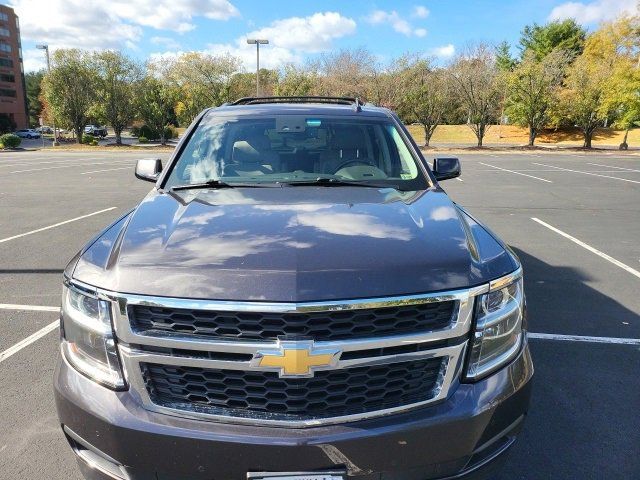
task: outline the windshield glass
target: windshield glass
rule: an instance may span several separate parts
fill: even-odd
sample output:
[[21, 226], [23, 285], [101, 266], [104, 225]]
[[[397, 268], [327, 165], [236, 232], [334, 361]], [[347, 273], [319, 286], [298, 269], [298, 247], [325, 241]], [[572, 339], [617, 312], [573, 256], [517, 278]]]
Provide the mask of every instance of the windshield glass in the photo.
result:
[[392, 121], [385, 118], [360, 118], [333, 116], [280, 115], [261, 117], [232, 117], [209, 115], [202, 120], [183, 149], [165, 184], [165, 188], [202, 183], [217, 180], [230, 184], [279, 183], [309, 182], [320, 178], [388, 186], [404, 190], [415, 190], [427, 188], [426, 181], [402, 136]]

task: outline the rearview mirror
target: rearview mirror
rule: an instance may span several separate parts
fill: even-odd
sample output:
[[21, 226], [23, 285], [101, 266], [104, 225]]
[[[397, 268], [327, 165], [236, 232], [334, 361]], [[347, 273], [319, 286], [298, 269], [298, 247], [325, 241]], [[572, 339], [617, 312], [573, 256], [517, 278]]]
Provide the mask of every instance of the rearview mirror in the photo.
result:
[[162, 163], [160, 159], [139, 159], [136, 164], [135, 173], [136, 178], [146, 181], [152, 182], [156, 182], [162, 169]]
[[459, 159], [454, 157], [448, 158], [435, 158], [433, 164], [433, 172], [435, 176], [438, 181], [459, 177], [461, 174], [461, 165]]

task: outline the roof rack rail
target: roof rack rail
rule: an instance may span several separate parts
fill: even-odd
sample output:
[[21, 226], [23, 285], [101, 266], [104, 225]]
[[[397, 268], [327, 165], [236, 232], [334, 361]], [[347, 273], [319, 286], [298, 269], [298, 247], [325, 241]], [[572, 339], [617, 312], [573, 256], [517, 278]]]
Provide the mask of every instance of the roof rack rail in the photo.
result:
[[271, 96], [269, 97], [243, 97], [229, 104], [232, 105], [251, 105], [258, 104], [281, 103], [319, 103], [330, 104], [351, 105], [359, 112], [364, 104], [358, 97], [342, 97], [320, 96]]

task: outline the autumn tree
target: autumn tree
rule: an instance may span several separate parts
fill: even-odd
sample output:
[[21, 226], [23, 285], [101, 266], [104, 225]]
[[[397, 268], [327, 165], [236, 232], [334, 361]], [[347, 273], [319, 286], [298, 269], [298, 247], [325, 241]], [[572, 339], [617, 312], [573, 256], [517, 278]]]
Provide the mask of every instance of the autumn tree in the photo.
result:
[[197, 52], [190, 52], [171, 59], [165, 59], [155, 62], [157, 69], [161, 70], [164, 78], [180, 91], [180, 97], [175, 111], [182, 124], [188, 124], [205, 108], [216, 106], [233, 100], [232, 81], [235, 74], [241, 71], [241, 59], [230, 55], [214, 55]]
[[42, 90], [41, 85], [45, 74], [44, 70], [34, 72], [29, 72], [25, 73], [25, 85], [27, 104], [27, 110], [30, 126], [36, 126], [39, 122], [43, 108], [40, 98]]
[[51, 72], [45, 75], [42, 85], [44, 98], [47, 105], [52, 111], [57, 121], [67, 128], [71, 128], [75, 133], [78, 144], [82, 141], [83, 130], [90, 111], [94, 104], [94, 94], [97, 83], [97, 74], [92, 61], [90, 53], [77, 49], [61, 49], [53, 53]]
[[495, 56], [493, 51], [487, 44], [481, 44], [470, 48], [456, 59], [454, 63], [450, 68], [450, 76], [455, 93], [468, 116], [468, 125], [477, 137], [477, 145], [481, 147], [487, 130], [498, 114], [501, 95], [503, 89], [501, 83], [502, 78], [495, 64]]
[[312, 94], [316, 80], [314, 73], [307, 69], [299, 67], [294, 64], [286, 64], [283, 68], [279, 75], [278, 80], [274, 89], [274, 94], [278, 96], [307, 96]]
[[367, 98], [368, 88], [368, 82], [372, 76], [375, 59], [371, 52], [363, 48], [343, 49], [333, 53], [322, 54], [312, 65], [312, 69], [318, 78], [314, 94], [332, 96], [345, 96]]
[[171, 84], [165, 79], [155, 73], [152, 66], [146, 76], [140, 81], [136, 97], [135, 105], [138, 117], [145, 122], [146, 125], [153, 130], [159, 132], [161, 144], [166, 144], [165, 129], [169, 124], [170, 120], [174, 117], [174, 108], [179, 97], [178, 88]]
[[519, 125], [528, 127], [529, 132], [528, 145], [533, 146], [538, 133], [549, 121], [550, 108], [561, 85], [566, 67], [570, 59], [570, 55], [561, 50], [555, 50], [539, 60], [532, 52], [527, 52], [522, 61], [507, 74], [507, 98], [505, 111], [511, 121]]
[[396, 85], [396, 89], [402, 92], [400, 104], [398, 109], [405, 121], [418, 123], [422, 126], [424, 133], [424, 145], [428, 147], [432, 136], [436, 128], [442, 121], [444, 113], [450, 106], [450, 80], [445, 71], [433, 67], [429, 61], [422, 59], [405, 68], [402, 83]]
[[599, 62], [604, 63], [609, 72], [605, 80], [601, 114], [606, 115], [613, 115], [614, 121], [613, 125], [626, 131], [620, 149], [628, 149], [627, 139], [629, 131], [640, 119], [640, 17], [623, 16], [616, 20], [603, 24], [589, 37], [585, 46], [585, 54]]
[[122, 142], [121, 136], [123, 129], [130, 125], [136, 114], [136, 106], [134, 101], [135, 91], [138, 86], [143, 75], [143, 70], [139, 64], [121, 52], [108, 50], [94, 54], [93, 61], [97, 73], [96, 82], [96, 91], [97, 102], [95, 110], [98, 117], [104, 119], [114, 130], [116, 144], [121, 146]]

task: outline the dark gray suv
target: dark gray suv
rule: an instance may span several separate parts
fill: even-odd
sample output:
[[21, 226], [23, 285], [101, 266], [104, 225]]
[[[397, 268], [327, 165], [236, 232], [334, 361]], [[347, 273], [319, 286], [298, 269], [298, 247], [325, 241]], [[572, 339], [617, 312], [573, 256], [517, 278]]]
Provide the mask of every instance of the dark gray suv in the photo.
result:
[[61, 357], [55, 373], [55, 391], [60, 424], [87, 479], [176, 480], [348, 480], [414, 480], [488, 477], [519, 433], [528, 409], [533, 368], [526, 338], [526, 308], [520, 263], [511, 250], [445, 194], [437, 182], [461, 174], [456, 158], [438, 158], [430, 168], [395, 113], [348, 98], [302, 97], [297, 98], [248, 98], [203, 112], [189, 128], [165, 167], [156, 159], [138, 161], [135, 175], [156, 185], [140, 204], [99, 234], [72, 259], [65, 271], [61, 324]]

